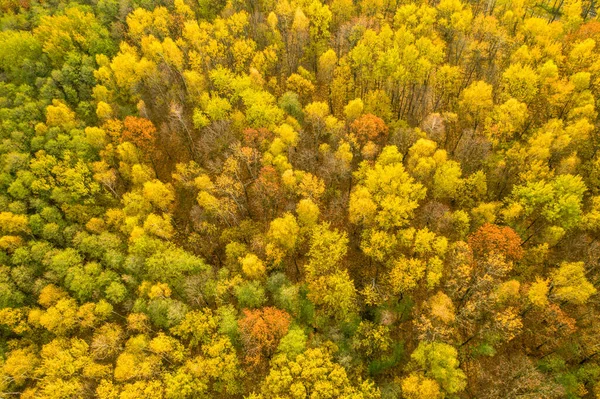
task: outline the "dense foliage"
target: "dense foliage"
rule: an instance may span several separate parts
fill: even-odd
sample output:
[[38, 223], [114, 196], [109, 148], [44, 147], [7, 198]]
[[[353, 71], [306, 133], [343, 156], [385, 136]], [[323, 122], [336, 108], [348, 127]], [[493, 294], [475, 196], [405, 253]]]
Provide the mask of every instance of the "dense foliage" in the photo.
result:
[[353, 0], [1, 0], [0, 5], [0, 398], [235, 398], [258, 399], [600, 398], [600, 267], [600, 137], [596, 107], [600, 92], [600, 27], [593, 0], [441, 0], [437, 1]]

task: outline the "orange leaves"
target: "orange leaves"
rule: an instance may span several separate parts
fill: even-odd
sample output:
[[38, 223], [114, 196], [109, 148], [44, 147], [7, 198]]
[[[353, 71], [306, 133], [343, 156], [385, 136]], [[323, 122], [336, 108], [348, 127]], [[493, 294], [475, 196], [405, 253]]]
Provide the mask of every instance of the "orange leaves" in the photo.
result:
[[256, 129], [252, 128], [246, 128], [243, 132], [243, 141], [244, 145], [255, 148], [260, 149], [265, 149], [273, 138], [274, 137], [274, 133], [265, 128], [260, 128]]
[[369, 141], [377, 142], [378, 141], [384, 141], [388, 134], [388, 128], [382, 119], [372, 114], [365, 114], [356, 119], [350, 126], [353, 133], [357, 136], [358, 140], [362, 143]]
[[242, 341], [246, 350], [246, 361], [252, 366], [258, 366], [263, 360], [271, 357], [275, 351], [280, 340], [287, 332], [291, 321], [291, 317], [287, 312], [271, 307], [254, 310], [244, 310], [245, 317], [237, 322], [241, 333]]
[[486, 223], [475, 232], [469, 236], [468, 242], [476, 257], [481, 257], [493, 252], [504, 255], [508, 260], [515, 261], [520, 260], [523, 256], [523, 250], [521, 247], [521, 239], [517, 233], [511, 228], [506, 226], [502, 227], [492, 224]]
[[128, 141], [134, 144], [143, 151], [153, 150], [156, 139], [156, 129], [153, 123], [148, 119], [137, 117], [129, 116], [124, 119], [124, 128], [121, 141]]

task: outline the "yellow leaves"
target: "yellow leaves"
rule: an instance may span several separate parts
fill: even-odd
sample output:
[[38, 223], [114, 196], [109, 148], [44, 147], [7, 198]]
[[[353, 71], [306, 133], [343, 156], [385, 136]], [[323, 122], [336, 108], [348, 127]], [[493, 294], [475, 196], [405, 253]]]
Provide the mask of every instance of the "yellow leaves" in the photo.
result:
[[340, 143], [340, 144], [334, 154], [335, 158], [343, 162], [344, 168], [345, 170], [350, 168], [353, 157], [350, 144], [344, 141]]
[[307, 33], [309, 25], [309, 20], [299, 6], [295, 11], [291, 30], [296, 34]]
[[10, 253], [14, 252], [17, 248], [21, 247], [24, 245], [24, 241], [21, 237], [17, 236], [12, 236], [6, 235], [8, 236], [4, 236], [0, 237], [0, 248]]
[[212, 96], [207, 102], [205, 107], [205, 111], [209, 118], [213, 121], [226, 120], [228, 117], [231, 110], [231, 104], [226, 98], [222, 98], [217, 96]]
[[283, 355], [279, 355], [274, 358], [268, 375], [261, 384], [261, 399], [296, 398], [303, 398], [310, 392], [318, 392], [320, 398], [350, 398], [375, 399], [380, 397], [379, 392], [368, 383], [357, 387], [352, 385], [343, 367], [333, 361], [331, 354], [323, 348], [310, 348], [292, 360]]
[[90, 347], [92, 356], [98, 360], [109, 358], [117, 354], [121, 348], [121, 342], [123, 338], [123, 331], [119, 325], [114, 323], [107, 323], [100, 327], [94, 334]]
[[27, 322], [27, 310], [24, 308], [10, 308], [6, 308], [0, 309], [0, 324], [4, 325], [10, 328], [11, 331], [16, 334], [23, 334], [30, 331], [31, 329]]
[[419, 179], [424, 180], [433, 173], [437, 164], [445, 162], [447, 156], [445, 150], [437, 150], [437, 144], [432, 140], [421, 138], [414, 143], [409, 150], [407, 165], [408, 169]]
[[97, 320], [96, 314], [94, 313], [95, 307], [93, 303], [86, 303], [79, 307], [77, 312], [77, 316], [79, 320], [81, 328], [92, 328], [96, 324]]
[[135, 40], [140, 40], [142, 36], [151, 34], [160, 37], [168, 36], [171, 23], [171, 17], [169, 11], [164, 7], [160, 6], [151, 11], [141, 8], [137, 8], [127, 16], [126, 21], [129, 29], [128, 34]]
[[350, 196], [349, 215], [351, 222], [369, 225], [377, 224], [380, 228], [387, 229], [404, 226], [413, 212], [418, 206], [418, 201], [425, 197], [425, 189], [413, 180], [404, 169], [401, 162], [401, 155], [395, 146], [389, 146], [384, 148], [373, 168], [365, 162], [355, 174], [359, 181]]
[[273, 220], [270, 225], [267, 235], [271, 242], [288, 251], [292, 251], [295, 247], [298, 239], [299, 227], [295, 217], [290, 213], [286, 213], [284, 216]]
[[127, 317], [127, 326], [130, 331], [137, 332], [142, 332], [142, 333], [146, 332], [150, 329], [148, 317], [145, 313], [130, 313]]
[[351, 314], [358, 310], [356, 289], [346, 270], [335, 272], [331, 274], [317, 277], [311, 280], [308, 285], [309, 291], [308, 297], [316, 306], [321, 306], [324, 313], [338, 320], [347, 320]]
[[393, 263], [393, 266], [388, 277], [392, 291], [396, 294], [404, 293], [416, 288], [417, 284], [424, 277], [426, 267], [425, 263], [421, 260], [414, 258], [409, 259], [401, 258]]
[[121, 353], [117, 359], [114, 371], [114, 378], [118, 381], [128, 381], [134, 379], [149, 379], [158, 372], [161, 362], [160, 357], [146, 352], [149, 348], [149, 340], [147, 336], [143, 335], [132, 336], [127, 342], [125, 351]]
[[215, 316], [210, 308], [206, 308], [204, 309], [187, 312], [181, 323], [171, 329], [172, 334], [181, 338], [181, 339], [189, 341], [191, 347], [195, 347], [200, 344], [207, 344], [215, 335], [219, 326], [219, 319]]
[[120, 51], [112, 60], [109, 67], [101, 67], [95, 74], [96, 78], [105, 84], [109, 82], [111, 74], [114, 76], [114, 80], [118, 87], [128, 90], [132, 89], [134, 85], [138, 83], [142, 76], [139, 76], [136, 72], [137, 66], [139, 59], [137, 52], [133, 47], [124, 42], [122, 42], [120, 46]]
[[161, 399], [165, 396], [163, 396], [162, 382], [157, 380], [143, 381], [138, 381], [131, 383], [122, 385], [122, 390], [119, 394], [119, 389], [107, 381], [104, 380], [102, 384], [97, 389], [97, 394], [103, 399], [136, 399], [140, 398], [153, 399]]
[[380, 262], [384, 262], [393, 252], [397, 244], [397, 240], [395, 236], [384, 231], [372, 229], [364, 231], [360, 246], [364, 254]]
[[576, 304], [584, 304], [597, 290], [587, 279], [585, 275], [584, 262], [563, 262], [558, 269], [552, 275], [552, 282], [554, 286], [554, 290], [553, 294], [559, 299]]
[[499, 210], [502, 204], [498, 202], [491, 202], [489, 203], [481, 203], [475, 207], [471, 209], [471, 213], [473, 221], [474, 226], [478, 227], [486, 223], [490, 223], [491, 224], [495, 223]]
[[377, 205], [373, 200], [369, 189], [363, 186], [358, 186], [351, 194], [349, 208], [349, 218], [352, 223], [359, 224], [367, 224], [371, 222], [377, 213]]
[[576, 73], [575, 73], [569, 77], [570, 82], [572, 83], [576, 91], [581, 91], [585, 90], [589, 88], [591, 76], [589, 72], [578, 72]]
[[384, 354], [391, 348], [392, 342], [390, 335], [389, 327], [381, 325], [377, 325], [368, 321], [361, 321], [356, 331], [352, 341], [353, 348], [359, 352], [364, 354], [369, 357], [375, 355], [379, 355]]
[[62, 299], [68, 296], [66, 292], [62, 289], [52, 284], [48, 284], [40, 292], [38, 299], [38, 303], [43, 306], [47, 308], [52, 306]]
[[201, 174], [201, 175], [195, 178], [194, 181], [194, 186], [198, 189], [202, 191], [209, 191], [213, 190], [214, 186], [210, 178], [207, 174]]
[[461, 32], [468, 32], [472, 27], [473, 15], [469, 6], [464, 4], [459, 0], [443, 0], [436, 6], [439, 13], [439, 23], [444, 26], [454, 29]]
[[250, 253], [240, 259], [242, 270], [247, 277], [253, 279], [259, 279], [263, 277], [266, 271], [266, 268], [263, 262], [254, 254]]
[[184, 70], [183, 75], [190, 98], [196, 102], [200, 100], [201, 96], [204, 92], [206, 85], [206, 80], [204, 76], [198, 72], [193, 70]]
[[238, 393], [239, 389], [239, 384], [238, 379], [243, 376], [239, 363], [235, 349], [228, 338], [220, 336], [211, 340], [210, 342], [202, 346], [202, 354], [188, 361], [185, 366], [189, 373], [207, 385], [212, 383], [214, 391], [232, 395]]
[[46, 106], [46, 124], [50, 127], [60, 127], [67, 131], [75, 127], [76, 125], [75, 117], [75, 113], [69, 109], [69, 107], [63, 102], [59, 100], [53, 100], [51, 105]]
[[297, 203], [296, 211], [300, 225], [307, 227], [311, 227], [315, 225], [319, 219], [320, 211], [318, 205], [308, 198], [304, 198]]
[[330, 113], [329, 107], [327, 103], [323, 102], [312, 102], [307, 105], [304, 109], [307, 119], [313, 123], [316, 124], [323, 121]]
[[546, 307], [549, 303], [548, 297], [549, 289], [549, 280], [536, 277], [536, 281], [530, 285], [527, 296], [531, 303], [536, 306], [541, 308]]
[[159, 359], [157, 356], [142, 356], [125, 352], [118, 357], [114, 371], [114, 378], [118, 381], [126, 381], [138, 378], [149, 378], [158, 371]]
[[444, 266], [443, 262], [438, 256], [433, 256], [427, 260], [427, 274], [426, 276], [427, 288], [432, 289], [436, 287], [442, 279]]
[[522, 321], [518, 313], [518, 309], [514, 307], [509, 307], [498, 313], [495, 317], [495, 320], [497, 327], [503, 335], [505, 340], [509, 341], [516, 337], [521, 331], [523, 327]]
[[177, 69], [181, 71], [184, 67], [184, 54], [175, 42], [171, 38], [166, 38], [162, 44], [162, 51], [159, 55], [161, 56], [164, 61], [173, 66]]
[[573, 70], [577, 70], [580, 69], [591, 60], [596, 58], [592, 53], [597, 43], [592, 39], [588, 38], [574, 45], [568, 56], [569, 63], [570, 63]]
[[466, 112], [470, 114], [475, 120], [482, 117], [484, 113], [485, 113], [491, 109], [493, 105], [492, 90], [492, 86], [484, 81], [475, 81], [463, 91], [461, 95], [461, 99], [459, 103], [460, 107]]
[[309, 262], [305, 266], [307, 273], [311, 278], [320, 275], [324, 275], [332, 273], [339, 269], [342, 262], [347, 252], [348, 240], [347, 234], [339, 231], [335, 229], [331, 229], [328, 223], [323, 223], [314, 227], [310, 243], [310, 249], [308, 254], [310, 258]]
[[146, 281], [140, 285], [139, 292], [143, 295], [147, 295], [149, 299], [162, 298], [169, 298], [172, 292], [168, 284], [164, 283], [157, 283], [153, 285]]
[[507, 261], [504, 255], [495, 252], [491, 252], [486, 258], [482, 265], [487, 273], [491, 276], [498, 277], [507, 275], [513, 268], [513, 264], [511, 261]]
[[24, 215], [14, 214], [10, 212], [0, 212], [0, 234], [5, 234], [7, 235], [29, 233], [29, 222], [27, 216]]
[[350, 123], [359, 117], [362, 113], [364, 109], [364, 105], [361, 98], [356, 98], [356, 99], [349, 101], [347, 105], [344, 108], [344, 114], [348, 123]]
[[450, 345], [439, 342], [425, 342], [421, 341], [418, 347], [411, 355], [412, 360], [416, 362], [420, 367], [426, 369], [426, 375], [434, 378], [447, 393], [456, 393], [462, 391], [466, 386], [466, 377], [463, 371], [459, 367], [459, 361], [457, 358], [458, 353], [456, 349]]
[[296, 73], [294, 73], [288, 77], [287, 82], [286, 80], [287, 89], [294, 92], [298, 93], [302, 98], [310, 98], [315, 89], [314, 85], [311, 81]]
[[182, 345], [175, 338], [168, 336], [161, 332], [154, 338], [149, 342], [148, 348], [154, 353], [164, 358], [177, 362], [181, 362], [184, 358], [184, 349]]
[[58, 335], [65, 335], [67, 334], [77, 327], [78, 322], [77, 313], [77, 306], [75, 300], [70, 298], [65, 298], [57, 301], [54, 305], [50, 307], [43, 313], [41, 315], [38, 322], [45, 328], [51, 332]]
[[296, 146], [298, 139], [298, 134], [293, 127], [286, 123], [284, 123], [275, 129], [274, 131], [279, 137], [286, 146]]
[[134, 185], [139, 186], [143, 186], [146, 182], [150, 182], [154, 177], [154, 172], [148, 165], [140, 164], [134, 164], [131, 168], [131, 181]]
[[451, 299], [447, 295], [440, 291], [437, 294], [429, 298], [428, 303], [431, 315], [436, 318], [447, 324], [454, 322], [455, 318], [455, 309]]
[[431, 232], [427, 228], [421, 229], [416, 231], [414, 239], [414, 245], [413, 249], [415, 254], [419, 255], [423, 255], [428, 253], [432, 251], [432, 246], [436, 237], [435, 233]]
[[338, 58], [336, 52], [332, 49], [330, 49], [325, 52], [319, 56], [317, 69], [318, 73], [318, 78], [319, 82], [328, 83], [330, 82], [333, 75], [333, 72], [338, 62]]
[[267, 18], [267, 22], [269, 26], [272, 30], [276, 30], [277, 28], [278, 20], [277, 16], [275, 12], [270, 12]]
[[29, 378], [33, 378], [35, 371], [39, 365], [40, 360], [32, 347], [26, 347], [13, 350], [8, 353], [1, 367], [1, 376], [4, 378], [10, 378], [17, 387], [22, 386]]
[[506, 303], [515, 300], [519, 298], [520, 284], [517, 280], [510, 280], [505, 282], [498, 286], [495, 293], [497, 301], [500, 303]]
[[68, 339], [63, 338], [54, 340], [48, 344], [43, 346], [41, 353], [43, 373], [47, 376], [57, 378], [67, 378], [73, 376], [86, 365], [92, 361], [87, 354], [89, 348], [87, 343], [81, 339], [75, 338]]
[[99, 119], [102, 120], [110, 119], [113, 115], [114, 113], [111, 105], [103, 101], [99, 101], [96, 108], [96, 114]]
[[175, 199], [175, 196], [171, 184], [165, 184], [158, 180], [154, 180], [149, 182], [144, 183], [143, 188], [143, 192], [144, 198], [151, 202], [156, 208], [163, 210], [167, 210]]
[[526, 65], [524, 66], [520, 64], [511, 64], [503, 73], [503, 85], [508, 95], [522, 102], [528, 103], [534, 99], [538, 91], [539, 78], [536, 72], [530, 67]]
[[165, 239], [170, 239], [174, 235], [175, 231], [171, 223], [171, 217], [166, 214], [160, 216], [155, 214], [150, 214], [146, 219], [143, 226], [144, 230], [158, 237]]
[[407, 399], [439, 399], [443, 397], [438, 383], [434, 380], [427, 378], [420, 373], [412, 373], [401, 380], [401, 385], [403, 397]]

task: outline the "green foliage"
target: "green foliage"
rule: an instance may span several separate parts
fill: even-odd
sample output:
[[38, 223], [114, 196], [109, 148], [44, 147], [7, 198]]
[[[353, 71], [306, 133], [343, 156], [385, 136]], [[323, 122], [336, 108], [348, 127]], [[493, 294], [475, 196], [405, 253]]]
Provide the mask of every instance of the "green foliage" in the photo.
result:
[[457, 358], [458, 353], [456, 349], [448, 344], [436, 342], [429, 343], [421, 342], [417, 348], [410, 356], [420, 367], [425, 369], [429, 375], [436, 380], [445, 391], [451, 394], [464, 390], [466, 383], [466, 377], [463, 371], [459, 367], [459, 362]]

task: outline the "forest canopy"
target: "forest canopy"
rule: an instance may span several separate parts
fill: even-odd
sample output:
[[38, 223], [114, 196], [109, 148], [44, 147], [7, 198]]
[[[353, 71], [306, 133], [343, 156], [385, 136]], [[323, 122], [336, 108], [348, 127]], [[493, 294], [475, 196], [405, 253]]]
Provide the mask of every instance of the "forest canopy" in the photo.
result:
[[594, 0], [0, 0], [0, 398], [190, 399], [195, 398], [281, 399], [435, 399], [600, 398], [600, 134], [596, 105], [600, 96], [600, 25]]

